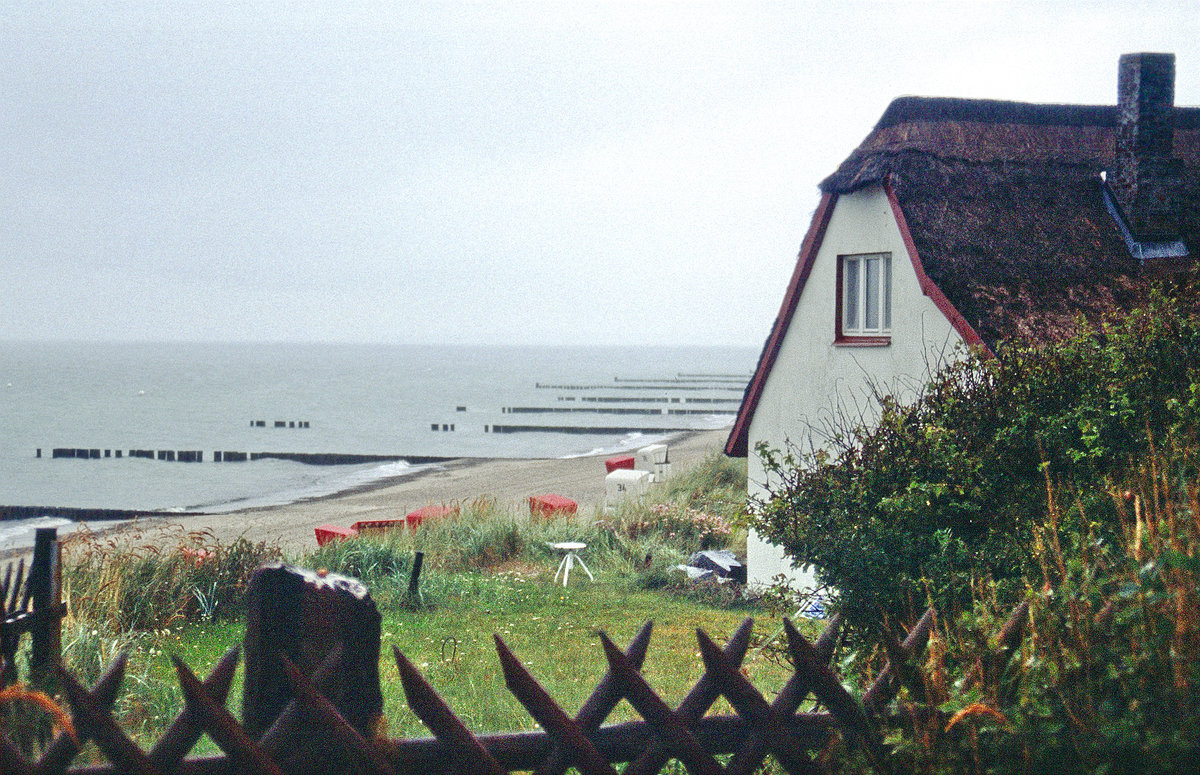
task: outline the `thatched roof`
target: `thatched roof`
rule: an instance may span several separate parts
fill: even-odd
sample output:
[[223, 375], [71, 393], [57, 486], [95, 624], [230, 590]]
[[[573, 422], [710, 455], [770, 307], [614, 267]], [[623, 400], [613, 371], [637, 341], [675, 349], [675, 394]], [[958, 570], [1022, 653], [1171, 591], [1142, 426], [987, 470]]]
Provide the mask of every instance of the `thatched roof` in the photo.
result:
[[[1148, 271], [1130, 254], [1111, 215], [1105, 210], [1100, 172], [1113, 164], [1116, 116], [1115, 107], [1030, 104], [998, 101], [906, 97], [894, 100], [872, 132], [820, 187], [827, 193], [842, 194], [888, 180], [902, 210], [926, 273], [989, 346], [1014, 337], [1052, 337], [1067, 330], [1079, 313], [1088, 317], [1134, 304], [1146, 290]], [[1193, 259], [1200, 257], [1200, 108], [1175, 108], [1174, 154], [1183, 163], [1181, 238]]]
[[[1070, 331], [1080, 315], [1090, 319], [1135, 306], [1148, 292], [1151, 278], [1182, 266], [1176, 261], [1134, 259], [1115, 220], [1106, 208], [1101, 171], [1113, 168], [1118, 108], [1111, 106], [1045, 105], [987, 100], [904, 97], [894, 100], [865, 141], [820, 185], [824, 195], [802, 247], [796, 269], [726, 445], [727, 455], [746, 456], [750, 423], [790, 322], [838, 196], [872, 185], [884, 184], [902, 217], [916, 251], [922, 287], [966, 341], [994, 349], [1005, 340], [1055, 338]], [[1200, 261], [1200, 108], [1174, 108], [1173, 155], [1181, 164], [1180, 238], [1189, 253], [1182, 265]]]

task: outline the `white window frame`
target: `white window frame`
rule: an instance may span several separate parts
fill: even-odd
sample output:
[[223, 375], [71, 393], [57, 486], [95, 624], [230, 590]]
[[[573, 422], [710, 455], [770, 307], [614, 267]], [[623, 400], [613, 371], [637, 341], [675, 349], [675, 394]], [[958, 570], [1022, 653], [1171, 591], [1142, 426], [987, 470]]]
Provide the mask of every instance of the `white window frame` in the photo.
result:
[[890, 337], [892, 325], [892, 301], [891, 252], [886, 252], [839, 255], [839, 271], [838, 338], [851, 339], [862, 337]]

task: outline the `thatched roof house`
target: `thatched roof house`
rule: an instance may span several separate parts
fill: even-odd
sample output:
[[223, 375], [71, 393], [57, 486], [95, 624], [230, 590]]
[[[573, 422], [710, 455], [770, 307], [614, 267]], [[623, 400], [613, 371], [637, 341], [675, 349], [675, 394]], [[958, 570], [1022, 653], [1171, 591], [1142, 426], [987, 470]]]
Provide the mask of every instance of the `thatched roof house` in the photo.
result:
[[[1067, 330], [1076, 318], [1134, 305], [1147, 292], [1148, 278], [1178, 269], [1200, 255], [1200, 108], [1174, 107], [1174, 55], [1134, 54], [1120, 58], [1117, 106], [1045, 105], [986, 100], [904, 97], [893, 101], [871, 133], [820, 186], [824, 196], [803, 245], [795, 272], [726, 447], [727, 455], [744, 456], [759, 440], [778, 446], [803, 434], [824, 401], [837, 400], [856, 372], [874, 377], [919, 376], [925, 363], [906, 364], [920, 353], [906, 344], [922, 336], [928, 345], [960, 342], [992, 349], [1008, 338], [1053, 337]], [[906, 328], [906, 318], [918, 316], [921, 324]], [[763, 418], [764, 402], [777, 405]]]
[[[892, 103], [872, 133], [820, 188], [841, 195], [889, 179], [927, 274], [988, 345], [1011, 337], [1044, 336], [1065, 326], [1077, 315], [1129, 302], [1149, 268], [1130, 251], [1119, 224], [1106, 207], [1102, 174], [1116, 166], [1117, 108], [947, 99], [901, 98]], [[1200, 248], [1200, 108], [1174, 108], [1171, 146], [1180, 169], [1175, 229], [1151, 236], [1151, 241], [1181, 240], [1194, 256]]]

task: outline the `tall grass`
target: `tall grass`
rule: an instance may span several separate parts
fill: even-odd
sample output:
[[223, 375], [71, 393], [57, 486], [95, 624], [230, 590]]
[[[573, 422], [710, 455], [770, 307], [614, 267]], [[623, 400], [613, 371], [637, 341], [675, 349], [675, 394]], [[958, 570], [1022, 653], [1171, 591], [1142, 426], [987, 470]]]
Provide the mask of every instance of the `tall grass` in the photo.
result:
[[694, 466], [669, 478], [664, 486], [663, 501], [714, 513], [725, 519], [741, 525], [746, 521], [747, 458], [731, 458], [718, 451], [713, 451]]
[[995, 636], [1008, 614], [988, 579], [979, 579], [974, 586], [974, 608], [962, 615], [941, 620], [924, 656], [922, 694], [941, 714], [916, 714], [896, 753], [905, 769], [924, 772], [1071, 773], [1191, 773], [1200, 762], [1200, 479], [1191, 452], [1176, 449], [1167, 454], [1155, 449], [1108, 482], [1106, 497], [1121, 522], [1121, 535], [1106, 539], [1093, 513], [1097, 498], [1047, 477], [1048, 508], [1030, 551], [1041, 574], [1027, 579], [1028, 614], [1024, 642], [1004, 668], [990, 657], [996, 648]]
[[84, 532], [74, 534], [64, 541], [63, 583], [69, 618], [85, 621], [113, 633], [160, 628], [181, 621], [197, 621], [215, 618], [236, 618], [244, 612], [244, 593], [252, 573], [263, 563], [282, 558], [280, 549], [242, 538], [224, 544], [208, 532], [163, 534], [159, 529], [152, 540], [133, 532], [106, 537]]
[[[406, 585], [416, 551], [423, 552], [428, 576], [500, 569], [513, 563], [552, 567], [562, 556], [549, 545], [566, 541], [586, 542], [585, 562], [634, 587], [659, 587], [667, 582], [670, 568], [700, 549], [744, 546], [745, 462], [714, 453], [690, 470], [678, 474], [644, 498], [626, 501], [600, 515], [554, 513], [548, 519], [504, 507], [488, 496], [463, 504], [455, 515], [425, 520], [416, 530], [401, 529], [334, 542], [288, 559], [303, 565], [353, 576], [363, 580], [382, 603], [395, 602]], [[244, 611], [244, 591], [254, 570], [265, 562], [284, 559], [279, 548], [241, 538], [224, 544], [209, 532], [166, 532], [156, 524], [153, 536], [127, 530], [116, 536], [98, 536], [82, 531], [64, 543], [64, 591], [71, 617], [110, 634], [164, 628], [176, 623], [238, 618]]]
[[[527, 610], [544, 620], [546, 606], [571, 606], [571, 590], [550, 587], [549, 579], [563, 554], [549, 545], [570, 540], [588, 544], [582, 555], [599, 583], [587, 586], [586, 599], [594, 601], [665, 586], [672, 580], [672, 568], [698, 549], [728, 546], [737, 541], [744, 498], [744, 461], [729, 463], [715, 455], [694, 471], [682, 474], [644, 499], [627, 501], [601, 515], [557, 513], [547, 518], [503, 507], [485, 496], [463, 505], [456, 515], [427, 520], [415, 530], [403, 529], [338, 541], [285, 559], [303, 566], [351, 575], [365, 582], [386, 617], [439, 617], [436, 609], [469, 610], [488, 620], [520, 621]], [[245, 613], [245, 590], [253, 573], [262, 563], [286, 558], [278, 548], [240, 538], [225, 544], [209, 533], [166, 532], [156, 523], [153, 533], [128, 530], [113, 536], [78, 533], [64, 541], [64, 597], [69, 612], [62, 631], [64, 664], [85, 683], [93, 683], [122, 651], [134, 654], [115, 713], [127, 730], [153, 737], [180, 706], [179, 689], [163, 665], [163, 648], [191, 650], [187, 640], [213, 622], [236, 620]], [[424, 552], [423, 610], [411, 611], [407, 590], [415, 552]], [[472, 619], [466, 626], [471, 632], [492, 625]], [[535, 660], [557, 661], [553, 655], [526, 654]], [[620, 626], [640, 626], [642, 612]], [[677, 612], [697, 604], [676, 600]], [[608, 612], [609, 628], [616, 622], [617, 611]]]

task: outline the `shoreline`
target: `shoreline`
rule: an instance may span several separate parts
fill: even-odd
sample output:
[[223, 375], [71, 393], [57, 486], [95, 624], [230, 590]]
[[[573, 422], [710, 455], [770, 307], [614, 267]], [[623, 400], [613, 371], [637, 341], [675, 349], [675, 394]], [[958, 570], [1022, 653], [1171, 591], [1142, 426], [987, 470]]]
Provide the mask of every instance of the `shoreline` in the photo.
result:
[[[530, 496], [554, 493], [576, 501], [584, 513], [603, 506], [605, 495], [605, 459], [620, 453], [608, 451], [585, 455], [556, 458], [448, 458], [444, 464], [430, 464], [418, 471], [359, 483], [339, 491], [297, 499], [286, 503], [253, 506], [221, 511], [190, 510], [186, 511], [10, 507], [32, 512], [29, 517], [52, 516], [71, 520], [74, 514], [90, 515], [72, 522], [70, 533], [81, 523], [96, 525], [95, 534], [139, 536], [170, 530], [177, 542], [180, 528], [186, 533], [206, 533], [224, 544], [240, 538], [277, 544], [291, 554], [315, 547], [314, 528], [322, 524], [348, 525], [360, 520], [396, 519], [421, 506], [467, 503], [479, 497], [489, 497], [506, 506], [521, 510]], [[683, 472], [709, 454], [722, 452], [729, 428], [683, 432], [666, 440], [674, 473]], [[26, 550], [16, 545], [0, 549], [0, 556], [10, 556]]]
[[[216, 516], [281, 509], [295, 504], [321, 502], [359, 494], [416, 481], [424, 477], [447, 471], [463, 470], [475, 466], [499, 462], [536, 462], [603, 458], [632, 453], [634, 448], [624, 452], [602, 452], [562, 457], [450, 457], [434, 459], [418, 458], [429, 461], [413, 464], [420, 469], [408, 473], [382, 477], [318, 495], [306, 496], [280, 503], [215, 510], [197, 506], [184, 507], [180, 509], [130, 509], [105, 507], [0, 505], [0, 522], [41, 517], [60, 517], [79, 522], [125, 520], [145, 518]], [[727, 435], [728, 428], [711, 430], [690, 430], [678, 432], [661, 443], [670, 445], [682, 443], [698, 435], [719, 432]]]
[[[476, 466], [499, 462], [526, 462], [530, 463], [605, 458], [634, 453], [636, 448], [620, 452], [609, 451], [560, 457], [526, 457], [516, 458], [494, 457], [461, 457], [447, 458], [441, 462], [422, 464], [423, 468], [412, 473], [385, 477], [354, 485], [334, 492], [300, 498], [287, 503], [248, 507], [229, 511], [196, 511], [182, 512], [181, 516], [219, 515], [223, 514], [262, 511], [283, 508], [294, 504], [332, 500], [416, 481], [423, 477], [449, 471], [464, 470]], [[677, 432], [660, 443], [670, 446], [683, 443], [697, 435], [718, 432], [728, 437], [729, 428], [711, 430], [689, 430]], [[154, 516], [161, 515], [172, 516], [172, 512], [156, 512]]]
[[[555, 493], [576, 501], [585, 512], [604, 505], [606, 472], [603, 461], [613, 453], [600, 453], [593, 455], [565, 458], [461, 458], [414, 473], [365, 483], [334, 494], [323, 495], [278, 505], [252, 507], [223, 513], [185, 514], [160, 512], [119, 525], [114, 530], [144, 531], [159, 528], [209, 534], [224, 544], [241, 538], [277, 544], [288, 554], [316, 547], [313, 529], [322, 524], [348, 525], [361, 520], [396, 519], [422, 506], [469, 502], [479, 497], [492, 497], [499, 503], [520, 509], [531, 495]], [[722, 452], [729, 428], [708, 431], [690, 431], [667, 441], [674, 473], [684, 472], [709, 454]]]
[[[523, 461], [549, 460], [555, 458], [507, 458], [462, 457], [448, 459], [443, 463], [422, 464], [426, 467], [411, 473], [384, 477], [361, 483], [332, 492], [319, 495], [302, 497], [286, 503], [246, 507], [226, 511], [192, 512], [188, 516], [198, 516], [202, 515], [217, 516], [236, 513], [246, 513], [275, 510], [302, 503], [317, 503], [370, 492], [416, 481], [424, 477], [451, 470], [462, 470], [496, 461], [512, 460]], [[174, 516], [169, 512], [158, 512], [153, 516]]]

